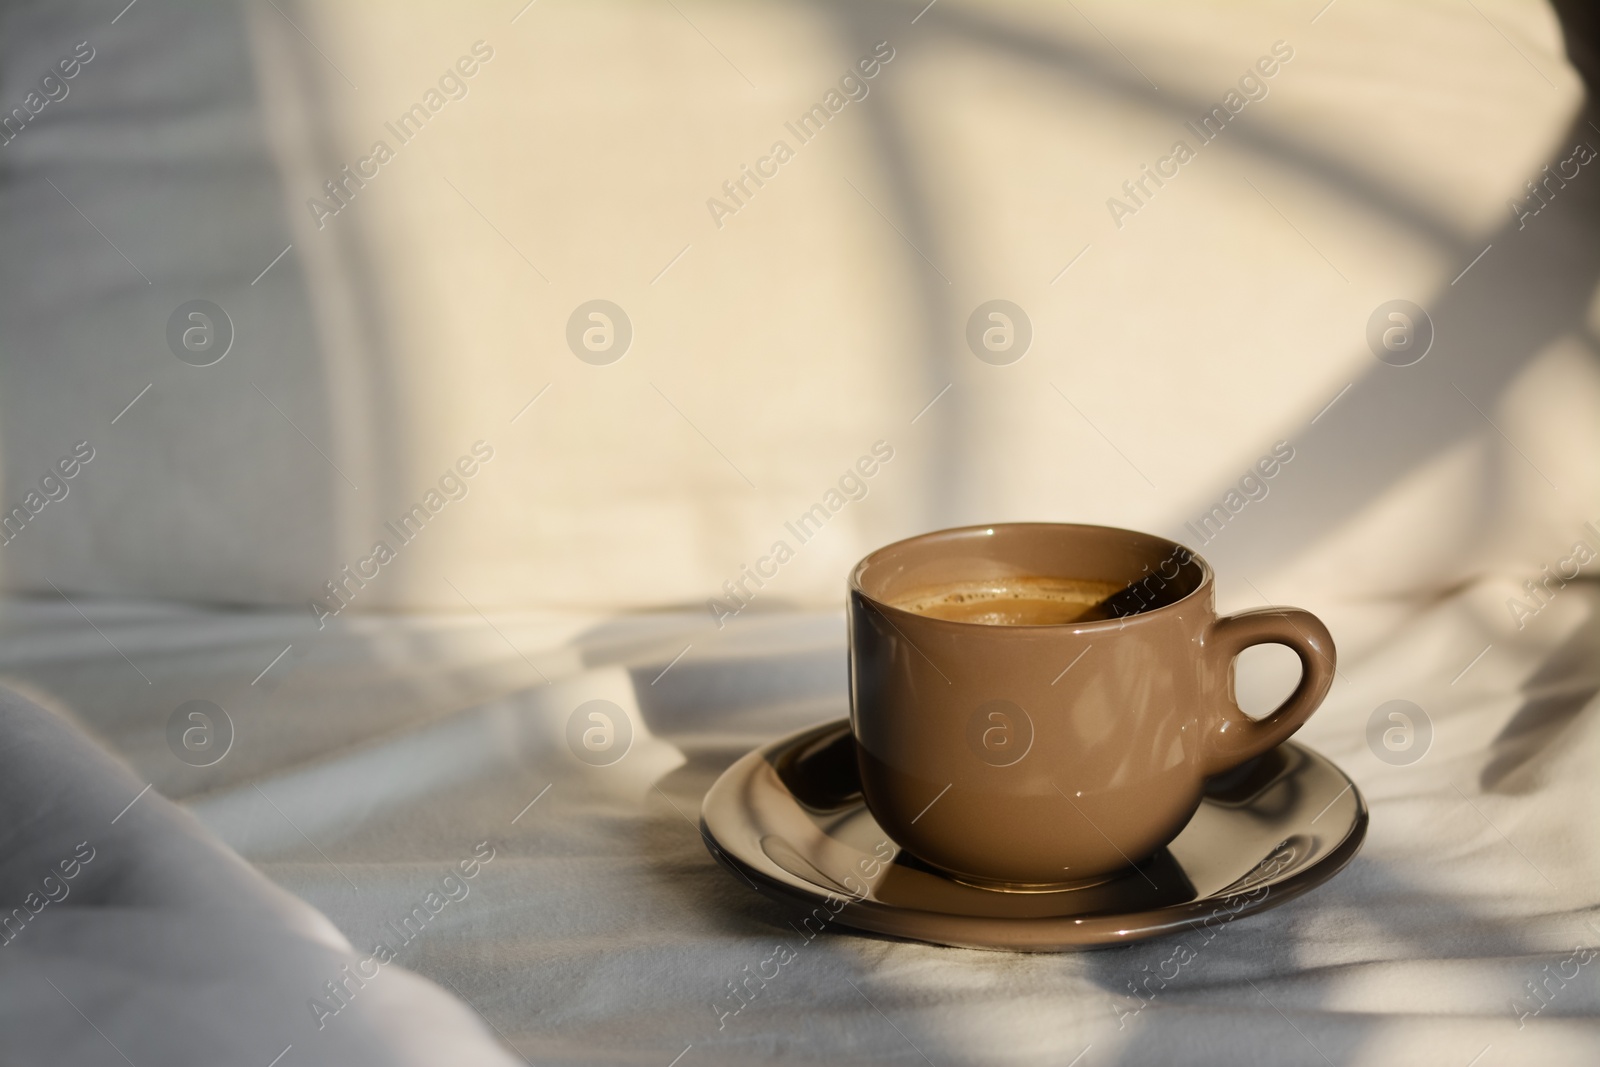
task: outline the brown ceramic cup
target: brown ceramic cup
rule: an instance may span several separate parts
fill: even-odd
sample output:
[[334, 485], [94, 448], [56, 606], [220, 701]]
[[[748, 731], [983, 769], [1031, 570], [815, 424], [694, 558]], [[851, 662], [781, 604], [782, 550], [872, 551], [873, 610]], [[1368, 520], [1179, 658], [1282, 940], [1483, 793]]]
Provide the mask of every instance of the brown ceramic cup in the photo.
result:
[[[1176, 542], [1132, 531], [1084, 525], [1018, 523], [944, 530], [891, 544], [864, 558], [850, 574], [848, 607], [851, 720], [865, 802], [884, 831], [914, 856], [965, 881], [998, 889], [1039, 890], [1095, 881], [1147, 859], [1175, 837], [1197, 810], [1208, 776], [1219, 775], [1276, 746], [1295, 732], [1324, 699], [1334, 676], [1335, 648], [1323, 622], [1301, 609], [1275, 607], [1217, 616], [1211, 568]], [[998, 625], [933, 618], [892, 605], [950, 585], [1032, 576], [1142, 583], [1152, 608], [1119, 619], [1049, 625]], [[1241, 712], [1234, 697], [1233, 660], [1243, 649], [1263, 643], [1285, 644], [1298, 654], [1303, 674], [1294, 692], [1271, 714], [1257, 721]]]

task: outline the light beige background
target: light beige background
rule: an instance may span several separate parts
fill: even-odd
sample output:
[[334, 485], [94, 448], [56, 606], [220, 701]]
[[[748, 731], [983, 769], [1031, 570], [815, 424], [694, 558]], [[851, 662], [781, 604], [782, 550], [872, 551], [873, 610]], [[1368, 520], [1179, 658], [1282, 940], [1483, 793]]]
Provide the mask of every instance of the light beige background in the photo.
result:
[[[1309, 4], [1081, 5], [939, 3], [912, 22], [920, 5], [653, 3], [411, 6], [254, 4], [122, 23], [102, 32], [182, 36], [207, 19], [212, 61], [122, 71], [108, 46], [55, 114], [0, 151], [15, 170], [8, 205], [21, 242], [4, 300], [10, 381], [3, 404], [7, 507], [57, 454], [88, 437], [100, 458], [0, 556], [9, 588], [301, 605], [358, 558], [479, 439], [496, 457], [355, 600], [357, 608], [703, 604], [782, 537], [799, 550], [756, 603], [838, 604], [847, 567], [876, 544], [938, 526], [1015, 518], [1112, 523], [1179, 536], [1280, 439], [1297, 457], [1210, 547], [1227, 601], [1306, 601], [1438, 590], [1484, 570], [1538, 571], [1600, 514], [1600, 387], [1593, 353], [1595, 177], [1586, 168], [1557, 203], [1518, 232], [1506, 203], [1541, 166], [1568, 156], [1581, 92], [1550, 14], [1537, 3], [1369, 3]], [[894, 60], [721, 229], [705, 203], [861, 58], [886, 39]], [[1105, 201], [1167, 149], [1279, 40], [1295, 53], [1244, 112], [1119, 230]], [[1429, 307], [1439, 336], [1425, 361], [1405, 370], [1380, 365], [1363, 339], [1372, 309], [1399, 296]], [[189, 368], [165, 349], [166, 315], [195, 296], [222, 303], [238, 327], [235, 348], [214, 368]], [[993, 297], [1024, 307], [1035, 337], [1020, 363], [990, 367], [965, 347], [967, 315]], [[597, 296], [626, 309], [635, 337], [620, 363], [588, 366], [565, 347], [568, 314]], [[803, 548], [785, 528], [880, 439], [895, 458]], [[494, 54], [409, 145], [384, 129], [480, 39]], [[320, 231], [306, 201], [380, 137], [399, 151]], [[234, 120], [201, 126], [171, 103], [200, 85], [229, 98]], [[148, 117], [113, 115], [113, 84]], [[108, 421], [148, 382], [153, 388], [113, 426]]]

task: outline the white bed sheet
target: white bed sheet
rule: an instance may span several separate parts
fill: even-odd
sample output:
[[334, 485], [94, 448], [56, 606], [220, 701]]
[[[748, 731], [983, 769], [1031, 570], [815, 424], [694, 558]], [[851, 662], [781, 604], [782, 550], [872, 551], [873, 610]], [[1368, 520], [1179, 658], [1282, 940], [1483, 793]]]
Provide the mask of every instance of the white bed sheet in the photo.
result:
[[[28, 817], [0, 830], [0, 908], [20, 902], [82, 840], [99, 849], [81, 883], [0, 950], [0, 1060], [21, 1063], [498, 1063], [513, 1052], [537, 1063], [1324, 1063], [1593, 1063], [1597, 1061], [1595, 783], [1600, 593], [1573, 584], [1519, 629], [1490, 573], [1536, 573], [1595, 514], [1597, 186], [1586, 176], [1524, 229], [1503, 200], [1588, 133], [1552, 17], [1540, 3], [1189, 5], [1155, 17], [1024, 4], [732, 5], [442, 5], [408, 20], [379, 3], [139, 4], [120, 13], [60, 0], [0, 15], [0, 82], [8, 108], [80, 38], [101, 50], [67, 97], [4, 149], [0, 449], [8, 507], [84, 434], [104, 449], [86, 474], [6, 551], [4, 588], [47, 598], [0, 603], [0, 671], [56, 702], [132, 770], [120, 773], [33, 705], [0, 699], [0, 794]], [[1373, 808], [1370, 839], [1346, 873], [1301, 901], [1233, 925], [1139, 1013], [1126, 984], [1168, 957], [1170, 941], [1080, 956], [1018, 957], [827, 934], [724, 1028], [712, 1006], [789, 931], [787, 913], [714, 866], [692, 825], [703, 790], [748, 747], [846, 711], [840, 618], [768, 608], [836, 603], [842, 570], [872, 545], [940, 524], [1014, 517], [1085, 518], [1182, 533], [1281, 435], [1303, 449], [1293, 474], [1208, 552], [1225, 597], [1263, 589], [1326, 616], [1345, 656], [1331, 699], [1303, 735], [1355, 775]], [[898, 465], [733, 626], [715, 632], [706, 613], [357, 616], [315, 631], [305, 603], [487, 427], [503, 450], [491, 472], [358, 606], [704, 603], [889, 425], [905, 437]], [[903, 50], [867, 105], [726, 232], [699, 213], [705, 193], [880, 34]], [[304, 198], [481, 31], [502, 53], [460, 104], [328, 233], [309, 228]], [[1104, 198], [1281, 35], [1300, 51], [1272, 95], [1126, 230], [1103, 215]], [[329, 1021], [310, 1003], [487, 842], [495, 858]], [[1006, 379], [968, 357], [959, 329], [981, 292], [1021, 298], [1037, 317], [1039, 348]], [[639, 320], [639, 351], [611, 369], [575, 362], [561, 344], [565, 317], [603, 281]], [[1375, 305], [1414, 296], [1438, 319], [1440, 350], [1403, 378], [1371, 360], [1362, 329]], [[238, 316], [239, 350], [205, 373], [171, 357], [160, 330], [178, 303], [206, 294]], [[596, 696], [632, 708], [639, 738], [618, 765], [591, 769], [566, 748], [567, 716]], [[191, 699], [224, 706], [237, 736], [219, 764], [198, 770], [168, 749], [168, 719]], [[1390, 767], [1366, 747], [1368, 717], [1391, 698], [1417, 702], [1435, 731], [1423, 760]], [[96, 596], [284, 605], [293, 610], [236, 613]], [[762, 79], [750, 95], [705, 47], [714, 36]], [[916, 248], [870, 212], [940, 220]], [[555, 277], [530, 314], [524, 269], [537, 258]], [[553, 381], [551, 399], [512, 429], [512, 410]], [[1376, 592], [1411, 600], [1342, 609], [1334, 599]], [[316, 39], [365, 84], [347, 94]], [[963, 265], [946, 296], [923, 262]]]
[[[532, 1063], [712, 1063], [1153, 1064], [1592, 1064], [1600, 1050], [1596, 842], [1600, 589], [1571, 585], [1519, 633], [1503, 625], [1508, 585], [1484, 582], [1424, 608], [1393, 603], [1328, 613], [1343, 653], [1339, 682], [1301, 737], [1348, 769], [1372, 805], [1371, 835], [1350, 868], [1313, 894], [1227, 928], [1142, 1011], [1126, 984], [1171, 955], [1172, 939], [1087, 954], [1028, 956], [932, 947], [830, 932], [804, 944], [787, 924], [790, 909], [757, 896], [711, 861], [693, 824], [704, 789], [749, 746], [845, 712], [842, 621], [835, 613], [759, 615], [717, 634], [699, 616], [439, 616], [357, 620], [307, 646], [298, 615], [228, 614], [160, 606], [82, 605], [94, 628], [62, 603], [9, 602], [0, 631], [6, 674], [57, 697], [159, 791], [175, 797], [272, 880], [326, 914], [363, 956], [479, 841], [496, 850], [461, 901], [450, 903], [351, 1004], [380, 984], [400, 1007], [436, 1005], [433, 991], [390, 979], [402, 966], [465, 998], [514, 1052]], [[23, 973], [12, 947], [0, 950], [0, 989], [58, 972], [85, 940], [149, 944], [138, 983], [140, 1010], [94, 1021], [134, 1063], [181, 1062], [191, 985], [154, 983], [155, 961], [171, 958], [170, 915], [62, 909], [55, 940], [33, 946]], [[234, 748], [216, 767], [197, 771], [174, 758], [164, 737], [170, 711], [185, 699], [214, 699], [236, 724]], [[606, 769], [579, 764], [563, 739], [571, 709], [596, 696], [620, 703], [635, 719], [634, 749]], [[1434, 728], [1431, 750], [1409, 767], [1383, 764], [1366, 747], [1367, 717], [1394, 697], [1418, 703]], [[83, 1062], [119, 1062], [59, 997], [0, 998], [7, 1034], [77, 1034]], [[715, 1007], [731, 981], [786, 940], [800, 957], [721, 1029]], [[270, 982], [259, 972], [204, 974], [221, 1006]], [[319, 1040], [345, 1023], [337, 1017], [299, 1041], [283, 1063], [334, 1061]], [[194, 924], [182, 936], [221, 944], [238, 932]], [[453, 1042], [477, 1039], [467, 1019], [432, 1028]], [[1245, 696], [1273, 683], [1246, 673]]]

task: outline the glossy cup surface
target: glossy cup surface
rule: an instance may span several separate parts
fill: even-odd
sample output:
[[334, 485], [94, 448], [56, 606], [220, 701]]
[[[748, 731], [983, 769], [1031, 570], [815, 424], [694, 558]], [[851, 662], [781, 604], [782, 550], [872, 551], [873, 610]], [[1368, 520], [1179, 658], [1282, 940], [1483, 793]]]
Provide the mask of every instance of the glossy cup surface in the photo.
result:
[[[1150, 856], [1178, 834], [1200, 803], [1207, 777], [1226, 771], [1285, 740], [1320, 703], [1333, 677], [1334, 644], [1318, 619], [1297, 609], [1271, 608], [1218, 619], [1210, 566], [1179, 544], [1150, 535], [1104, 527], [1027, 523], [963, 528], [928, 534], [882, 548], [861, 561], [850, 575], [849, 606], [851, 717], [864, 798], [883, 830], [921, 859], [974, 884], [1014, 890], [1047, 889], [1099, 880]], [[1125, 582], [1143, 579], [1157, 607], [1118, 620], [1038, 626], [986, 624], [933, 619], [891, 605], [927, 588], [1010, 576], [1049, 576]], [[1301, 684], [1281, 708], [1258, 723], [1242, 713], [1234, 701], [1231, 663], [1241, 649], [1270, 641], [1295, 649], [1304, 668]]]

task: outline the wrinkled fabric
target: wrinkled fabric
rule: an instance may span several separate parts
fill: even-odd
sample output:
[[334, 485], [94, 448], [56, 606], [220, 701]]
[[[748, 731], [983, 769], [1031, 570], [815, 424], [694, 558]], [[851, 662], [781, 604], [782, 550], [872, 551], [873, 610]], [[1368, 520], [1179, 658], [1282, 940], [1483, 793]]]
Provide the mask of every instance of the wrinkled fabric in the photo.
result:
[[[1551, 12], [1540, 3], [1116, 5], [586, 3], [406, 8], [375, 1], [98, 5], [62, 0], [0, 9], [0, 114], [14, 114], [63, 56], [95, 54], [0, 147], [0, 510], [0, 667], [22, 695], [0, 699], [0, 1060], [21, 1063], [696, 1063], [1405, 1064], [1595, 1062], [1597, 597], [1572, 546], [1600, 525], [1600, 179], [1577, 147], [1600, 141]], [[1332, 695], [1301, 736], [1351, 773], [1372, 806], [1371, 837], [1347, 871], [1306, 897], [1228, 927], [1172, 975], [1178, 938], [1085, 955], [1009, 956], [830, 933], [796, 942], [791, 915], [712, 863], [695, 828], [699, 798], [750, 747], [847, 712], [840, 595], [849, 565], [878, 544], [940, 526], [1006, 519], [1112, 522], [1190, 542], [1216, 567], [1223, 610], [1284, 602], [1326, 618], [1344, 657]], [[887, 53], [869, 87], [729, 215], [707, 208], [861, 57]], [[597, 297], [625, 308], [633, 343], [614, 364], [588, 362], [568, 332]], [[235, 343], [213, 366], [191, 363], [169, 331], [197, 298], [225, 310]], [[1024, 308], [1032, 346], [1013, 364], [984, 359], [982, 303], [996, 298]], [[1419, 363], [1381, 358], [1391, 301], [1420, 304], [1435, 336]], [[329, 219], [326, 186], [378, 139], [398, 151]], [[797, 957], [731, 1018], [728, 992], [781, 944]], [[1260, 659], [1241, 668], [1242, 700], [1264, 708], [1292, 679]], [[438, 86], [450, 97], [403, 146], [385, 126]], [[1411, 762], [1386, 749], [1394, 700], [1415, 705]], [[1179, 137], [1196, 153], [1155, 184]], [[1278, 55], [1261, 96], [1240, 80]], [[460, 95], [440, 79], [469, 58]]]
[[42, 1064], [280, 1062], [344, 1064], [512, 1063], [469, 1009], [440, 988], [397, 968], [364, 967], [348, 941], [322, 914], [263, 878], [195, 820], [101, 750], [63, 717], [11, 691], [0, 691], [0, 803], [8, 815], [0, 856], [0, 1000], [6, 1062]]
[[[59, 604], [8, 604], [8, 674], [56, 694], [135, 769], [97, 802], [107, 820], [143, 780], [157, 784], [112, 830], [137, 830], [140, 808], [165, 791], [272, 880], [327, 915], [355, 950], [315, 946], [329, 961], [366, 956], [482, 840], [495, 856], [354, 1000], [392, 996], [406, 1018], [429, 998], [402, 967], [465, 999], [514, 1053], [538, 1063], [737, 1063], [929, 1062], [1135, 1064], [1469, 1063], [1591, 1064], [1600, 1045], [1594, 962], [1574, 963], [1600, 944], [1597, 840], [1581, 814], [1595, 810], [1600, 593], [1583, 582], [1566, 586], [1520, 632], [1501, 623], [1511, 584], [1485, 581], [1430, 606], [1378, 605], [1326, 613], [1342, 654], [1338, 682], [1299, 738], [1340, 763], [1372, 806], [1368, 842], [1343, 874], [1301, 898], [1221, 930], [1083, 954], [1032, 956], [932, 947], [830, 930], [807, 942], [795, 931], [796, 909], [761, 897], [710, 858], [696, 828], [699, 800], [719, 772], [751, 746], [847, 713], [842, 621], [835, 613], [755, 615], [719, 631], [697, 616], [441, 616], [342, 623], [313, 648], [297, 647], [252, 683], [295, 632], [295, 617], [116, 606], [91, 613], [104, 638]], [[185, 957], [170, 940], [176, 906], [94, 911], [94, 925], [64, 923], [57, 941], [36, 940], [26, 969], [9, 962], [23, 941], [0, 949], [0, 979], [10, 991], [48, 975], [70, 993], [138, 957], [140, 975]], [[235, 748], [213, 768], [193, 769], [175, 758], [164, 733], [174, 708], [204, 692], [230, 714]], [[169, 1039], [193, 988], [134, 982], [141, 1010], [94, 1021], [122, 1047]], [[1433, 734], [1423, 757], [1405, 766], [1380, 762], [1367, 738], [1375, 710], [1396, 698], [1420, 707]], [[575, 711], [603, 699], [626, 712], [633, 735], [627, 754], [607, 767], [580, 762], [569, 731]], [[302, 941], [204, 925], [194, 931], [226, 980], [229, 945], [292, 959]], [[4, 1000], [8, 1033], [93, 1031], [36, 994]], [[785, 943], [797, 956], [736, 1015], [726, 1016], [730, 988]], [[1241, 702], [1265, 707], [1289, 684], [1268, 670], [1241, 671]], [[1179, 943], [1196, 955], [1148, 1001], [1128, 988], [1169, 966]], [[264, 965], [243, 975], [288, 1001], [314, 995]], [[322, 1033], [352, 1034], [342, 1013]], [[109, 850], [84, 871], [112, 870]], [[197, 834], [184, 818], [167, 835]], [[107, 638], [151, 679], [148, 687]]]

